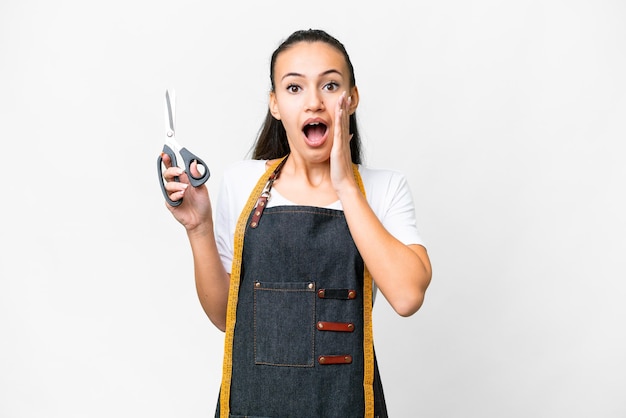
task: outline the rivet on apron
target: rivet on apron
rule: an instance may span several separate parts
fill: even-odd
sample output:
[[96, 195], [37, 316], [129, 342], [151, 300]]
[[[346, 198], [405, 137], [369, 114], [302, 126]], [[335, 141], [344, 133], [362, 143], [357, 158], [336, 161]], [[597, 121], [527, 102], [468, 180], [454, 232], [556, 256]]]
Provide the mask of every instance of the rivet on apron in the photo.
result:
[[259, 282], [255, 282], [255, 287], [257, 288], [261, 287], [261, 283]]
[[318, 292], [318, 297], [320, 298], [324, 298], [325, 294], [325, 290], [324, 289], [320, 289]]
[[314, 284], [313, 283], [309, 283], [308, 286], [309, 289], [313, 289], [314, 288]]

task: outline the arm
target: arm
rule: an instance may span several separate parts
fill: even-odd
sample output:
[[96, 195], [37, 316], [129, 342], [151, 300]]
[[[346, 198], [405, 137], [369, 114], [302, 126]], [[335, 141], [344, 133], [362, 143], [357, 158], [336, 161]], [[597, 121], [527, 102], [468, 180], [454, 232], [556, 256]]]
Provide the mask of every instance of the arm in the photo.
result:
[[[164, 173], [164, 177], [167, 182], [165, 187], [170, 197], [174, 202], [184, 197], [183, 203], [175, 207], [165, 203], [177, 221], [185, 227], [192, 251], [194, 266], [195, 280], [198, 297], [205, 312], [213, 324], [222, 331], [225, 329], [226, 317], [226, 309], [230, 276], [228, 275], [221, 262], [215, 239], [211, 204], [206, 186], [202, 184], [199, 188], [189, 187], [188, 177], [181, 168], [170, 166], [169, 158], [164, 155], [163, 160], [168, 167]], [[179, 176], [179, 182], [174, 181], [174, 176]], [[195, 170], [194, 164], [191, 170]]]
[[195, 283], [198, 296], [203, 309], [213, 324], [223, 332], [226, 326], [226, 313], [230, 276], [226, 272], [221, 262], [215, 241], [212, 222], [200, 228], [200, 227], [193, 230], [187, 231], [188, 237], [191, 245], [194, 263]]
[[344, 191], [340, 196], [347, 222], [356, 245], [378, 287], [395, 311], [402, 316], [409, 316], [416, 312], [422, 305], [425, 293], [431, 279], [432, 271], [428, 255], [425, 248], [420, 245], [405, 245], [390, 234], [375, 215], [365, 198], [356, 186]]
[[405, 245], [388, 232], [377, 217], [360, 191], [353, 174], [349, 144], [351, 137], [349, 133], [349, 114], [355, 111], [358, 100], [358, 92], [353, 89], [351, 98], [345, 100], [345, 95], [339, 100], [335, 111], [334, 140], [331, 152], [331, 179], [335, 190], [341, 201], [348, 225], [356, 245], [377, 286], [396, 312], [402, 316], [410, 316], [421, 307], [426, 290], [431, 280], [432, 272], [429, 258], [425, 248], [420, 245]]

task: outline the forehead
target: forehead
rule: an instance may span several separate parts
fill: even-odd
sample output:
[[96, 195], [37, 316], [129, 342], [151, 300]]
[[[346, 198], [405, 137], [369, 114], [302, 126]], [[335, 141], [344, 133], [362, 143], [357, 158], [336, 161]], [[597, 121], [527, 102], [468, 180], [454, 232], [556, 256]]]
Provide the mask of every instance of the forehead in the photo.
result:
[[277, 56], [274, 69], [277, 81], [286, 73], [296, 73], [304, 75], [316, 75], [330, 69], [334, 69], [340, 71], [346, 78], [348, 74], [347, 64], [342, 53], [332, 46], [324, 42], [298, 42], [282, 52]]

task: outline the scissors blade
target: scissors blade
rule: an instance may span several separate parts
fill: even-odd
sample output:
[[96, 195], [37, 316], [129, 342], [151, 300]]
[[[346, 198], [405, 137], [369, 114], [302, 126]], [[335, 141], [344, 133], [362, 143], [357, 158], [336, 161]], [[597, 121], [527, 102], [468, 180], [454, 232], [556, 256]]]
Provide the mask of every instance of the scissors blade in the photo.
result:
[[173, 137], [175, 133], [175, 93], [172, 89], [171, 95], [169, 90], [166, 90], [166, 101], [167, 123], [167, 137]]

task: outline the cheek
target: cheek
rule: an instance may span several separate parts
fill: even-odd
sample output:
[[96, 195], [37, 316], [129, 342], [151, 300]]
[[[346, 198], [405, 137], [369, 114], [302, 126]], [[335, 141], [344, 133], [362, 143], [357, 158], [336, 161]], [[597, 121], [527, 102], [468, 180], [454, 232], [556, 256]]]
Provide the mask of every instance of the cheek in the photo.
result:
[[337, 108], [339, 104], [340, 99], [339, 96], [336, 96], [329, 100], [327, 105], [328, 111], [333, 119], [334, 120], [336, 113]]
[[333, 116], [334, 115], [334, 111], [336, 108], [339, 98], [337, 95], [334, 95], [326, 99], [325, 104], [328, 110], [332, 112]]
[[338, 102], [338, 100], [333, 100], [332, 102], [328, 104], [328, 112], [331, 119], [331, 123], [334, 125], [336, 121], [336, 113]]
[[289, 135], [296, 134], [301, 131], [300, 123], [298, 118], [296, 114], [288, 108], [283, 106], [279, 108], [282, 124], [284, 128]]

